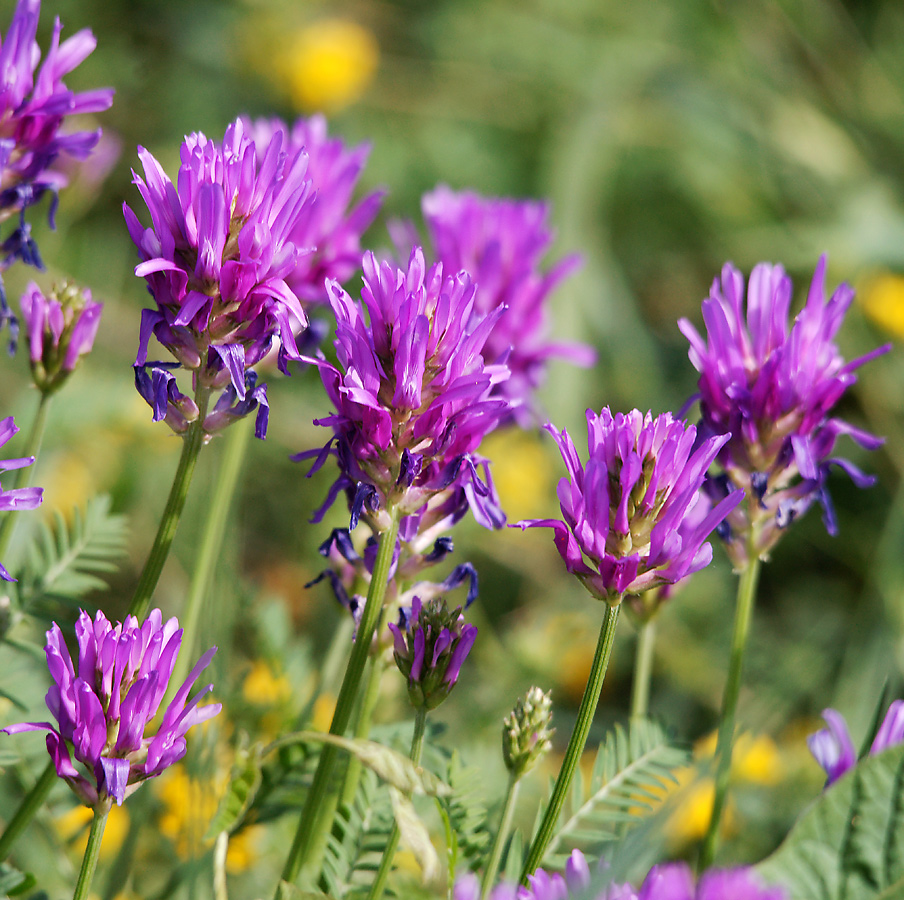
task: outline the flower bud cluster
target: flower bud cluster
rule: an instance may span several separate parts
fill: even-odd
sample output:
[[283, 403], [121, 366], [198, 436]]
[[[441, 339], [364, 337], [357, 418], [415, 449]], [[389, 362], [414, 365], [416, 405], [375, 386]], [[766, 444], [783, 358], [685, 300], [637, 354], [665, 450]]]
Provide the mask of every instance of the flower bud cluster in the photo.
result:
[[505, 765], [515, 778], [519, 778], [535, 765], [537, 761], [552, 748], [551, 738], [555, 730], [550, 727], [552, 712], [551, 693], [544, 693], [539, 687], [531, 687], [524, 698], [518, 700], [512, 712], [504, 719], [502, 733], [503, 755]]

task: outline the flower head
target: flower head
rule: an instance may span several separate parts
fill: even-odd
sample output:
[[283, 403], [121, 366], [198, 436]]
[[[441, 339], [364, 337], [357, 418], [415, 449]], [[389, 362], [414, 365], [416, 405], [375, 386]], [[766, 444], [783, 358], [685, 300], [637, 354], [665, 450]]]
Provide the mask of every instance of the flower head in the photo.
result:
[[477, 627], [465, 622], [460, 607], [450, 612], [443, 597], [435, 597], [425, 605], [415, 596], [410, 610], [400, 610], [400, 624], [390, 623], [389, 628], [394, 636], [394, 656], [397, 666], [408, 681], [408, 692], [412, 705], [418, 708], [434, 709], [445, 699], [456, 683], [463, 663], [469, 653], [477, 635]]
[[[89, 56], [97, 44], [92, 34], [87, 28], [60, 43], [62, 24], [56, 18], [50, 47], [38, 71], [41, 52], [35, 39], [40, 11], [40, 0], [18, 0], [9, 28], [0, 44], [0, 72], [4, 73], [0, 87], [0, 222], [16, 214], [24, 215], [24, 209], [37, 202], [46, 192], [56, 193], [67, 182], [62, 173], [51, 168], [61, 153], [80, 160], [86, 158], [100, 139], [100, 131], [60, 133], [67, 116], [105, 111], [112, 103], [113, 89], [104, 89], [75, 93], [65, 86], [63, 78]], [[8, 266], [11, 254], [31, 264], [41, 264], [23, 216], [14, 238], [8, 238], [3, 246]]]
[[129, 231], [142, 259], [134, 272], [146, 280], [157, 309], [143, 311], [136, 365], [146, 365], [149, 339], [152, 333], [195, 378], [195, 383], [219, 390], [231, 382], [239, 400], [245, 399], [247, 371], [267, 354], [278, 336], [281, 362], [299, 358], [294, 331], [308, 323], [302, 305], [287, 283], [306, 248], [297, 246], [292, 237], [294, 225], [312, 199], [311, 182], [306, 176], [307, 155], [285, 152], [285, 134], [276, 130], [264, 149], [258, 150], [241, 119], [229, 126], [222, 142], [215, 142], [196, 132], [183, 142], [177, 184], [173, 184], [150, 152], [138, 148], [146, 177], [133, 176], [150, 213], [153, 225], [145, 229], [128, 205], [123, 208]]
[[[788, 328], [792, 284], [781, 265], [760, 264], [752, 271], [746, 293], [742, 274], [728, 263], [703, 304], [708, 343], [685, 318], [678, 325], [690, 342], [689, 358], [700, 374], [699, 392], [702, 427], [707, 434], [730, 435], [718, 455], [728, 482], [747, 491], [748, 503], [728, 519], [731, 531], [750, 537], [758, 556], [767, 553], [788, 523], [807, 509], [815, 498], [823, 505], [826, 528], [833, 534], [838, 530], [826, 484], [829, 467], [833, 463], [845, 470], [859, 487], [873, 482], [848, 461], [831, 456], [837, 438], [845, 433], [867, 449], [876, 449], [882, 441], [831, 415], [843, 392], [856, 380], [854, 370], [886, 347], [846, 364], [833, 340], [853, 299], [853, 289], [842, 283], [827, 301], [825, 297], [826, 257], [819, 260], [804, 308]], [[740, 540], [728, 548], [736, 565], [743, 566], [747, 551]], [[711, 488], [717, 496], [726, 490], [717, 481]]]
[[569, 571], [576, 575], [594, 596], [617, 605], [625, 595], [639, 593], [659, 585], [672, 583], [708, 565], [713, 555], [706, 538], [744, 496], [737, 490], [700, 516], [698, 506], [709, 502], [700, 490], [708, 467], [728, 438], [724, 435], [713, 436], [697, 444], [697, 430], [666, 413], [654, 418], [637, 410], [613, 415], [607, 407], [599, 415], [587, 410], [589, 460], [584, 466], [568, 433], [546, 426], [558, 444], [569, 474], [559, 482], [558, 492], [563, 519], [526, 520], [518, 523], [522, 528], [540, 526], [554, 528], [556, 545]]
[[549, 357], [562, 356], [580, 365], [591, 365], [595, 359], [594, 351], [586, 345], [554, 343], [548, 339], [549, 302], [552, 292], [579, 264], [579, 257], [572, 254], [545, 272], [541, 270], [541, 260], [553, 242], [553, 234], [548, 224], [549, 204], [534, 201], [483, 197], [471, 191], [455, 192], [443, 185], [423, 197], [422, 210], [437, 260], [441, 262], [447, 272], [467, 271], [477, 286], [475, 310], [485, 315], [496, 309], [505, 309], [506, 313], [497, 320], [486, 341], [484, 355], [488, 363], [506, 361], [512, 377], [498, 386], [497, 390], [510, 397], [528, 401], [542, 381]]
[[531, 687], [524, 698], [518, 700], [512, 712], [504, 720], [502, 733], [503, 757], [507, 768], [519, 778], [552, 748], [551, 738], [555, 729], [550, 728], [552, 713], [551, 695], [536, 687]]
[[383, 192], [373, 191], [350, 210], [351, 198], [368, 157], [370, 146], [363, 144], [348, 150], [341, 139], [328, 136], [326, 119], [321, 115], [300, 118], [290, 128], [279, 119], [259, 119], [245, 124], [261, 154], [277, 132], [283, 136], [283, 148], [290, 157], [307, 154], [307, 175], [314, 192], [310, 202], [305, 204], [293, 222], [290, 238], [296, 247], [308, 251], [299, 255], [295, 266], [286, 276], [287, 285], [302, 301], [322, 304], [328, 302], [326, 280], [346, 281], [361, 265], [361, 237], [379, 211]]
[[338, 366], [322, 358], [314, 359], [335, 412], [314, 422], [333, 429], [335, 435], [321, 451], [307, 451], [293, 457], [298, 460], [316, 456], [315, 472], [331, 452], [338, 457], [341, 473], [324, 506], [324, 510], [343, 488], [349, 493], [353, 528], [362, 514], [380, 528], [387, 504], [397, 505], [402, 515], [440, 520], [460, 518], [469, 505], [481, 524], [498, 526], [503, 522], [484, 460], [476, 454], [480, 441], [512, 409], [510, 401], [490, 394], [510, 373], [503, 363], [487, 365], [482, 355], [483, 345], [501, 310], [482, 317], [474, 313], [474, 289], [466, 273], [448, 277], [439, 263], [426, 270], [422, 251], [416, 247], [405, 270], [378, 263], [372, 253], [365, 254], [362, 304], [355, 303], [336, 281], [328, 282], [330, 303], [337, 320], [335, 343]]
[[[827, 775], [826, 786], [830, 785], [856, 765], [857, 755], [844, 717], [836, 710], [830, 708], [823, 711], [823, 717], [828, 727], [809, 736], [807, 742], [811, 753]], [[869, 753], [875, 755], [891, 747], [904, 742], [904, 701], [897, 700], [891, 703], [871, 745]]]
[[[0, 489], [0, 511], [8, 512], [14, 510], [33, 509], [41, 504], [43, 497], [43, 488], [35, 487], [25, 487], [4, 491]], [[0, 421], [0, 448], [4, 445], [19, 431], [18, 427], [14, 424], [13, 417], [8, 417]], [[33, 464], [35, 457], [30, 457], [0, 460], [0, 472], [19, 469]], [[7, 581], [15, 581], [4, 567], [0, 562], [0, 578]]]
[[38, 388], [45, 393], [55, 392], [74, 370], [80, 357], [92, 349], [99, 324], [103, 305], [93, 300], [90, 289], [82, 289], [65, 282], [45, 296], [35, 282], [30, 282], [20, 301], [24, 321], [33, 377]]
[[[166, 709], [155, 735], [144, 736], [166, 693], [181, 644], [182, 632], [175, 617], [164, 623], [160, 611], [155, 608], [141, 625], [132, 615], [123, 623], [111, 624], [100, 611], [93, 619], [83, 610], [75, 626], [78, 649], [77, 670], [73, 663], [59, 627], [55, 623], [47, 633], [45, 653], [54, 683], [46, 695], [47, 706], [57, 723], [25, 723], [1, 729], [9, 734], [32, 730], [48, 730], [47, 747], [57, 771], [87, 806], [115, 802], [119, 804], [144, 780], [154, 777], [186, 754], [185, 734], [191, 726], [210, 719], [220, 711], [221, 704], [197, 705], [202, 696], [212, 689], [212, 684], [198, 691], [187, 704], [188, 693], [217, 650], [213, 647], [203, 655]], [[72, 755], [85, 769], [80, 771], [73, 762]]]

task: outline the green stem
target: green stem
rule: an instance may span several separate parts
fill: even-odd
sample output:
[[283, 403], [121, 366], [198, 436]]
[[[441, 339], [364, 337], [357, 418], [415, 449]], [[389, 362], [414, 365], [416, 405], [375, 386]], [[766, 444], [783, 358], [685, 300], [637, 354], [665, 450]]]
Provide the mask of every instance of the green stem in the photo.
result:
[[100, 808], [95, 810], [86, 848], [73, 897], [73, 900], [87, 900], [97, 863], [103, 835], [108, 815], [111, 807], [106, 804]]
[[199, 411], [197, 419], [191, 423], [184, 437], [182, 452], [167, 502], [156, 535], [127, 613], [141, 620], [147, 613], [150, 602], [171, 547], [186, 500], [197, 458], [204, 441], [203, 423], [206, 416], [211, 389], [201, 386], [196, 390], [195, 401]]
[[180, 621], [183, 631], [182, 642], [166, 696], [160, 708], [165, 710], [172, 697], [183, 683], [195, 658], [195, 646], [201, 614], [215, 566], [219, 560], [230, 509], [236, 492], [252, 432], [252, 421], [240, 421], [231, 425], [225, 437], [225, 447], [203, 531], [197, 559]]
[[[391, 507], [389, 527], [381, 535], [369, 590], [336, 704], [330, 730], [331, 734], [344, 735], [350, 720], [386, 591], [399, 527], [399, 511]], [[336, 763], [338, 748], [328, 744], [322, 749], [318, 765], [301, 814], [297, 831], [282, 873], [282, 880], [291, 883], [296, 881], [303, 866], [312, 867], [320, 861], [313, 858], [312, 849], [320, 845], [333, 821], [324, 822], [321, 811], [326, 803]], [[333, 795], [333, 803], [338, 795]]]
[[[31, 426], [22, 457], [38, 457], [46, 427], [46, 421], [52, 395], [42, 392], [34, 419]], [[0, 560], [5, 559], [7, 554], [17, 518], [10, 510], [0, 523]], [[33, 474], [34, 464], [17, 470], [12, 486], [15, 490], [30, 486], [29, 482]]]
[[14, 843], [27, 826], [37, 811], [45, 801], [57, 779], [57, 775], [54, 764], [50, 761], [36, 783], [23, 799], [19, 807], [0, 837], [0, 862], [6, 859]]
[[744, 654], [748, 638], [754, 605], [761, 562], [751, 547], [748, 564], [739, 577], [736, 609], [728, 672], [723, 698], [716, 752], [717, 763], [713, 807], [709, 826], [703, 842], [699, 859], [699, 872], [703, 871], [713, 864], [717, 845], [719, 826], [727, 795], [730, 777], [736, 711], [741, 685]]
[[[392, 867], [393, 861], [400, 837], [400, 831], [398, 824], [394, 822], [391, 833], [383, 854], [380, 866], [367, 898], [367, 900], [380, 900], [384, 892], [387, 879]], [[420, 761], [424, 738], [427, 711], [426, 707], [417, 707], [416, 712], [413, 737], [409, 757], [417, 765]]]
[[655, 641], [655, 620], [651, 619], [642, 623], [639, 627], [636, 649], [634, 676], [632, 687], [630, 717], [632, 721], [636, 721], [647, 716], [648, 712], [651, 679], [654, 659]]
[[551, 840], [564, 802], [570, 788], [574, 773], [584, 749], [598, 702], [612, 650], [620, 606], [620, 602], [614, 606], [607, 604], [589, 677], [559, 774], [539, 829], [533, 841], [522, 871], [521, 879], [525, 884], [528, 875], [532, 874], [540, 863]]
[[503, 850], [511, 828], [517, 797], [520, 781], [514, 771], [510, 775], [499, 826], [497, 830], [481, 883], [481, 900], [485, 900], [490, 892], [498, 870]]

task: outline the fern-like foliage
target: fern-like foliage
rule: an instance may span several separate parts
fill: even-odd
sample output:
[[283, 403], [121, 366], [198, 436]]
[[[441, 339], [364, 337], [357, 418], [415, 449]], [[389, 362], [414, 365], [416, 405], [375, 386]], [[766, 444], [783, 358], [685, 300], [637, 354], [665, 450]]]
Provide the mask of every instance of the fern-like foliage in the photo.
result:
[[116, 561], [125, 556], [127, 533], [126, 517], [110, 512], [111, 501], [109, 495], [100, 495], [89, 500], [83, 510], [76, 508], [69, 522], [57, 511], [51, 524], [41, 523], [29, 550], [26, 564], [19, 582], [19, 597], [22, 610], [50, 599], [73, 603], [91, 591], [107, 588], [107, 583], [98, 575], [116, 571]]
[[642, 720], [632, 724], [629, 732], [617, 725], [599, 749], [588, 786], [584, 788], [579, 769], [576, 773], [570, 799], [570, 808], [566, 807], [559, 829], [546, 852], [543, 865], [561, 869], [569, 853], [576, 848], [588, 851], [620, 836], [630, 827], [643, 819], [660, 804], [671, 783], [675, 783], [674, 771], [688, 763], [689, 755], [687, 750], [670, 743], [662, 727], [654, 722]]
[[323, 885], [330, 896], [339, 900], [357, 895], [365, 895], [372, 883], [390, 835], [394, 819], [388, 793], [380, 787], [379, 779], [371, 770], [363, 769], [354, 802], [338, 811], [324, 856], [323, 867]]
[[452, 751], [448, 758], [443, 780], [452, 788], [451, 794], [437, 800], [447, 831], [447, 850], [449, 869], [453, 873], [460, 864], [471, 870], [477, 869], [489, 847], [491, 836], [488, 824], [488, 810], [483, 798], [485, 793], [482, 788], [479, 769], [464, 766], [457, 751]]

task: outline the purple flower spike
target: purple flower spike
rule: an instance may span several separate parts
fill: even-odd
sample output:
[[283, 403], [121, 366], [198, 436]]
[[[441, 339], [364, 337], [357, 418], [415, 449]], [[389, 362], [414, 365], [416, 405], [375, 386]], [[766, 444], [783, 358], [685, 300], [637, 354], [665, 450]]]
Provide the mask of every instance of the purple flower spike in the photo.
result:
[[[38, 487], [26, 487], [4, 491], [0, 488], [0, 511], [7, 512], [18, 510], [33, 509], [41, 504], [43, 497], [43, 489]], [[8, 417], [0, 421], [0, 447], [6, 444], [19, 430], [14, 423], [13, 417]], [[34, 456], [20, 458], [0, 460], [0, 472], [19, 469], [29, 466], [34, 462]], [[15, 580], [0, 562], [0, 578], [9, 582]]]
[[467, 271], [477, 286], [475, 309], [484, 316], [497, 309], [507, 310], [494, 324], [484, 348], [484, 356], [488, 364], [505, 361], [512, 373], [510, 379], [498, 385], [497, 392], [522, 402], [518, 410], [528, 411], [534, 393], [543, 380], [548, 358], [559, 356], [583, 367], [595, 363], [595, 352], [588, 345], [555, 343], [547, 339], [550, 296], [560, 282], [578, 267], [580, 260], [576, 255], [569, 256], [545, 272], [541, 271], [541, 259], [552, 244], [553, 234], [548, 224], [549, 204], [534, 201], [483, 197], [469, 190], [457, 193], [442, 185], [422, 198], [422, 211], [437, 259], [447, 272]]
[[[742, 499], [742, 491], [733, 492], [711, 509], [700, 490], [707, 470], [728, 436], [713, 436], [697, 444], [697, 430], [666, 413], [654, 418], [636, 411], [614, 414], [604, 407], [599, 416], [587, 410], [589, 459], [584, 466], [568, 433], [546, 426], [557, 442], [569, 475], [559, 482], [558, 492], [563, 519], [528, 520], [517, 523], [520, 527], [553, 527], [556, 545], [569, 571], [576, 575], [594, 596], [616, 606], [626, 594], [637, 594], [663, 584], [670, 584], [708, 565], [713, 554], [706, 538]], [[700, 504], [707, 511], [700, 515]]]
[[[100, 611], [93, 619], [83, 610], [75, 627], [79, 658], [74, 666], [61, 631], [55, 622], [47, 633], [45, 653], [53, 682], [45, 701], [58, 726], [46, 722], [16, 724], [3, 729], [8, 734], [47, 729], [47, 747], [57, 771], [87, 806], [121, 804], [143, 781], [156, 776], [186, 753], [185, 735], [189, 728], [213, 717], [221, 710], [221, 703], [198, 706], [198, 700], [213, 688], [211, 684], [198, 691], [190, 702], [185, 703], [193, 685], [216, 651], [215, 647], [204, 654], [165, 711], [160, 727], [152, 737], [145, 735], [167, 691], [181, 643], [182, 632], [175, 617], [164, 623], [159, 609], [154, 609], [140, 626], [135, 616], [113, 626]], [[85, 768], [77, 769], [72, 757]]]
[[[844, 774], [857, 764], [857, 755], [844, 717], [836, 710], [829, 708], [823, 711], [822, 715], [828, 727], [812, 734], [807, 739], [808, 746], [814, 758], [825, 771], [827, 776], [826, 787], [838, 780]], [[904, 701], [897, 700], [891, 703], [871, 745], [869, 753], [875, 755], [891, 747], [904, 742]]]
[[37, 387], [44, 393], [52, 393], [62, 385], [75, 368], [80, 357], [92, 349], [100, 321], [103, 304], [93, 300], [90, 289], [80, 289], [66, 282], [45, 296], [35, 283], [30, 282], [20, 301], [34, 380]]
[[384, 191], [373, 191], [350, 210], [351, 198], [369, 155], [369, 144], [347, 149], [340, 138], [329, 138], [326, 119], [320, 114], [298, 119], [291, 128], [279, 119], [259, 119], [245, 124], [261, 153], [277, 133], [283, 136], [283, 146], [290, 158], [307, 153], [307, 174], [315, 194], [294, 222], [290, 237], [295, 246], [310, 251], [299, 256], [296, 266], [285, 278], [290, 288], [303, 301], [319, 304], [328, 303], [326, 280], [346, 281], [361, 265], [361, 237], [378, 213]]
[[477, 635], [477, 627], [465, 622], [460, 607], [450, 612], [443, 597], [436, 597], [424, 604], [415, 596], [410, 610], [400, 610], [400, 624], [390, 623], [388, 627], [393, 636], [394, 656], [397, 665], [408, 681], [409, 698], [414, 707], [432, 709], [442, 703], [457, 682], [463, 662], [469, 654]]
[[[39, 70], [41, 52], [36, 39], [41, 0], [19, 0], [8, 29], [0, 42], [0, 212], [0, 222], [18, 214], [19, 222], [12, 234], [3, 241], [0, 268], [7, 268], [16, 258], [41, 268], [40, 259], [24, 217], [26, 209], [40, 200], [48, 192], [54, 195], [68, 182], [62, 170], [52, 168], [61, 155], [83, 160], [92, 152], [100, 137], [100, 131], [61, 133], [68, 116], [103, 111], [111, 105], [114, 91], [110, 89], [73, 93], [62, 80], [94, 51], [96, 41], [89, 30], [82, 30], [61, 43], [62, 24], [56, 19], [49, 49]], [[50, 209], [50, 221], [53, 228], [54, 202]]]
[[246, 373], [268, 353], [278, 337], [281, 363], [300, 358], [294, 333], [308, 323], [300, 301], [288, 284], [299, 261], [309, 250], [294, 243], [294, 229], [313, 199], [305, 153], [286, 154], [283, 133], [276, 131], [267, 145], [258, 150], [241, 119], [229, 126], [219, 144], [196, 132], [183, 142], [177, 183], [173, 184], [152, 155], [139, 147], [145, 177], [133, 176], [150, 213], [152, 225], [146, 229], [126, 204], [123, 210], [131, 236], [143, 261], [134, 272], [146, 280], [157, 309], [143, 311], [136, 365], [146, 364], [149, 338], [153, 334], [194, 377], [196, 385], [220, 390], [231, 384], [239, 401], [245, 399]]
[[335, 343], [338, 367], [320, 357], [314, 360], [335, 412], [314, 422], [333, 429], [334, 436], [322, 451], [307, 451], [292, 457], [297, 460], [316, 456], [315, 470], [330, 452], [337, 457], [341, 473], [327, 504], [343, 489], [348, 493], [356, 522], [359, 515], [380, 532], [386, 527], [386, 505], [396, 505], [403, 516], [420, 516], [421, 532], [443, 519], [459, 518], [468, 505], [482, 525], [498, 528], [504, 521], [484, 460], [475, 453], [483, 437], [512, 412], [512, 403], [491, 393], [510, 376], [504, 363], [486, 364], [481, 351], [501, 309], [485, 317], [475, 313], [474, 288], [465, 272], [448, 278], [439, 263], [427, 270], [421, 248], [414, 248], [407, 269], [397, 269], [366, 253], [361, 305], [354, 302], [335, 280], [328, 283], [330, 303], [337, 320]]
[[805, 305], [788, 328], [792, 284], [781, 265], [760, 264], [753, 269], [746, 290], [742, 273], [727, 263], [702, 306], [708, 341], [684, 318], [678, 326], [690, 342], [689, 359], [701, 375], [698, 381], [702, 427], [707, 434], [730, 435], [719, 454], [719, 462], [731, 483], [747, 492], [747, 503], [727, 518], [731, 540], [727, 549], [737, 569], [746, 566], [749, 539], [752, 549], [762, 558], [778, 540], [784, 527], [817, 500], [823, 505], [825, 525], [832, 535], [837, 531], [826, 483], [831, 463], [845, 470], [859, 487], [873, 483], [847, 460], [831, 457], [837, 437], [847, 434], [866, 449], [876, 449], [882, 441], [830, 415], [846, 389], [855, 382], [854, 369], [891, 348], [886, 346], [846, 364], [833, 340], [855, 295], [848, 285], [842, 284], [825, 300], [826, 257], [822, 256], [817, 266]]

